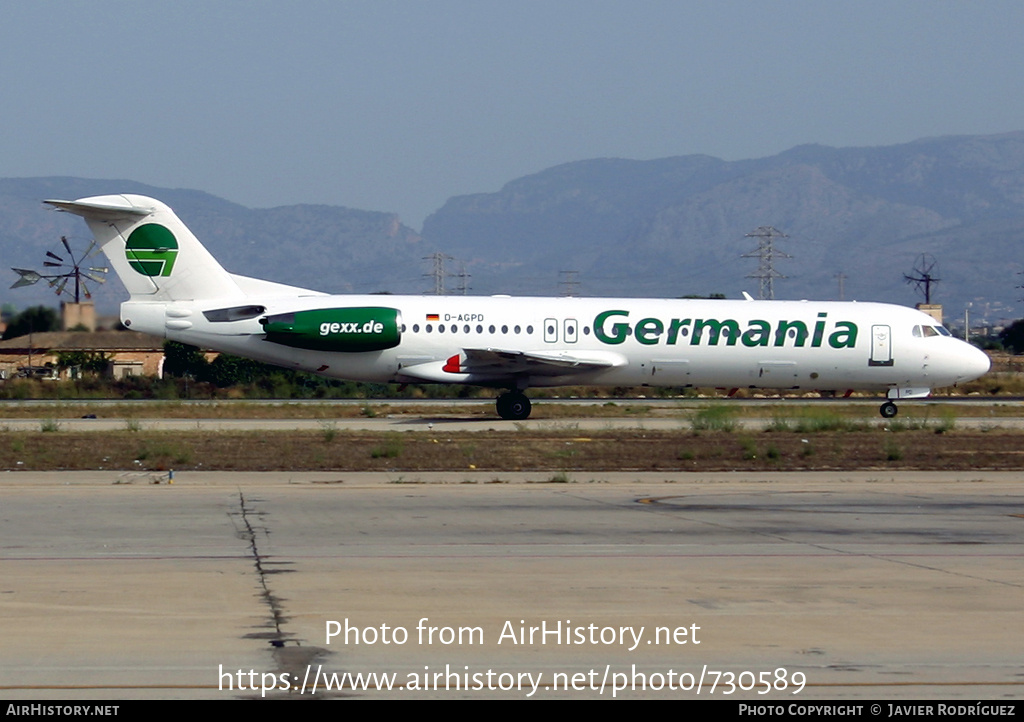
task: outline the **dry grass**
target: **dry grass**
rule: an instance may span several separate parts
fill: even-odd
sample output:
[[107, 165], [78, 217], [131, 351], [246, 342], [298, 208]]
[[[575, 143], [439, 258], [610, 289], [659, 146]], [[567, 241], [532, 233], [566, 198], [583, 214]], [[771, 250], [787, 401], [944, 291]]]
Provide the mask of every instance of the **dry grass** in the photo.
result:
[[1002, 430], [937, 432], [932, 429], [909, 429], [900, 433], [880, 428], [809, 433], [720, 431], [683, 432], [620, 431], [596, 432], [582, 437], [578, 431], [524, 431], [447, 433], [291, 432], [139, 432], [102, 434], [97, 432], [0, 432], [0, 470], [113, 469], [349, 471], [378, 470], [442, 471], [493, 470], [611, 471], [616, 470], [714, 470], [991, 469], [1020, 469], [1024, 463], [1024, 433]]

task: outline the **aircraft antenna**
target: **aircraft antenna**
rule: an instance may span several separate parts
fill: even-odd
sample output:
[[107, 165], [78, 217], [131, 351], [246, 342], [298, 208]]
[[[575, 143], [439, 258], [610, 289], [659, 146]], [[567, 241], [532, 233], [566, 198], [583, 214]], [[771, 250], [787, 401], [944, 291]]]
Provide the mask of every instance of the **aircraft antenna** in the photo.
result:
[[923, 253], [918, 257], [911, 275], [904, 274], [904, 278], [907, 283], [915, 285], [917, 291], [924, 295], [926, 305], [931, 305], [931, 298], [932, 286], [942, 280], [937, 277], [938, 267], [936, 259], [931, 254]]
[[758, 246], [755, 250], [742, 255], [743, 258], [759, 258], [759, 264], [757, 272], [747, 275], [747, 278], [754, 278], [759, 280], [759, 300], [774, 300], [774, 280], [787, 277], [775, 270], [774, 264], [776, 259], [793, 258], [789, 255], [774, 248], [774, 239], [788, 238], [788, 235], [770, 226], [761, 226], [744, 236], [758, 239]]

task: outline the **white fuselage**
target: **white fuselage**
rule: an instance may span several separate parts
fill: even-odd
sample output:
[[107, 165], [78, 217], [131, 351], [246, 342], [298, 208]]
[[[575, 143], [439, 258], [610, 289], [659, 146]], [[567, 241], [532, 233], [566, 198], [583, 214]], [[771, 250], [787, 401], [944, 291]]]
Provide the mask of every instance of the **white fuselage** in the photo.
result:
[[[283, 366], [339, 378], [377, 382], [479, 383], [483, 385], [554, 386], [565, 384], [736, 387], [784, 389], [908, 391], [953, 385], [986, 372], [988, 357], [970, 345], [946, 335], [919, 332], [939, 326], [931, 317], [913, 309], [877, 303], [583, 298], [288, 295], [274, 295], [247, 297], [246, 303], [265, 306], [265, 315], [331, 307], [387, 306], [399, 310], [402, 336], [396, 347], [378, 351], [351, 353], [294, 348], [268, 342], [258, 318], [216, 323], [207, 321], [202, 311], [223, 306], [224, 302], [124, 303], [121, 317], [134, 329]], [[466, 349], [492, 349], [606, 361], [602, 368], [519, 374], [513, 383], [505, 375], [443, 371], [445, 361]]]
[[[502, 418], [527, 418], [530, 408], [523, 390], [535, 386], [579, 385], [740, 387], [834, 391], [857, 389], [885, 392], [890, 399], [925, 396], [931, 389], [977, 378], [989, 369], [989, 359], [979, 350], [956, 339], [926, 314], [902, 307], [871, 303], [579, 298], [392, 296], [337, 296], [229, 274], [167, 205], [150, 197], [124, 194], [46, 203], [85, 218], [97, 241], [131, 296], [122, 306], [122, 321], [130, 328], [192, 344], [326, 376], [374, 382], [475, 384], [510, 389], [495, 402]], [[879, 411], [890, 418], [897, 410], [890, 400]]]

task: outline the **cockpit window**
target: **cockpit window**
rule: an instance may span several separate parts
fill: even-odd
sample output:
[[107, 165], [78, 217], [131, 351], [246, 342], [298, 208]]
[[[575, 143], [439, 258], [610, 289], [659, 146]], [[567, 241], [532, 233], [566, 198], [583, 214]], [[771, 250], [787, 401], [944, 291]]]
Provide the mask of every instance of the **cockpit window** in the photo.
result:
[[951, 336], [951, 334], [948, 330], [941, 326], [923, 326], [919, 325], [914, 327], [912, 332], [914, 337], [933, 337], [941, 335], [944, 336]]

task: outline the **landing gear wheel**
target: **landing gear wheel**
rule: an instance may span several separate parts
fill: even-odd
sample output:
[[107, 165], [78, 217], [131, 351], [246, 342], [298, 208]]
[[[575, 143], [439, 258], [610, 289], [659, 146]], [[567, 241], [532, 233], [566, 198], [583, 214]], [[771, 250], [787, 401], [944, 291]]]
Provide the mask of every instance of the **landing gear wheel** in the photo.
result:
[[508, 420], [526, 420], [530, 415], [532, 406], [528, 397], [521, 393], [515, 392], [509, 392], [499, 396], [496, 401], [496, 407], [498, 415], [503, 419]]
[[889, 419], [895, 417], [898, 412], [897, 406], [891, 401], [886, 401], [881, 406], [879, 410], [882, 417]]

